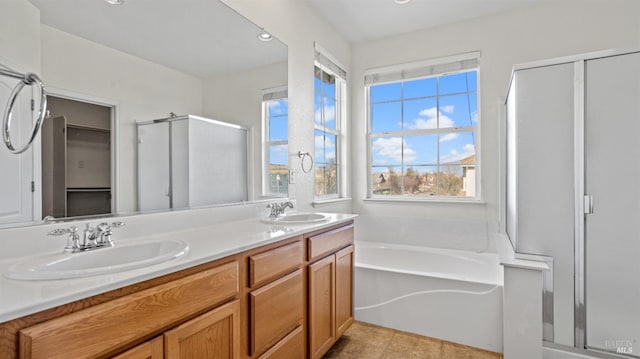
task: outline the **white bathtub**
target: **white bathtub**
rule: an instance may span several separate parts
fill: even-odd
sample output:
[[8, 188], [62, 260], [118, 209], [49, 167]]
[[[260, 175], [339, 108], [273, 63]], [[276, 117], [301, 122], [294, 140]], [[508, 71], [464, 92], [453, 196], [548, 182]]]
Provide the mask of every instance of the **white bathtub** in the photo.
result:
[[502, 352], [502, 293], [503, 275], [497, 254], [464, 251], [359, 241], [356, 244], [355, 282], [355, 320], [397, 329], [497, 352]]

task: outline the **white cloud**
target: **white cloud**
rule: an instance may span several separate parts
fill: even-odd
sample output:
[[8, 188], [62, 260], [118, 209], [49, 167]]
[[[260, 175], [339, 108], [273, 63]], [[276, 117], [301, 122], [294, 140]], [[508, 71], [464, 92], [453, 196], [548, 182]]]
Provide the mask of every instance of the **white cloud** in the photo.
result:
[[271, 152], [277, 155], [287, 155], [288, 153], [288, 145], [272, 145], [274, 146], [270, 146], [270, 148]]
[[269, 102], [269, 107], [270, 111], [277, 115], [279, 115], [287, 113], [288, 108], [287, 104], [287, 100], [281, 99], [283, 100], [278, 100]]
[[419, 112], [419, 115], [431, 118], [432, 117], [436, 117], [437, 113], [437, 109], [436, 107], [432, 107], [432, 108], [425, 109]]
[[335, 159], [335, 155], [336, 153], [335, 149], [336, 145], [330, 136], [319, 135], [321, 136], [315, 136], [315, 150], [318, 155], [322, 151], [326, 152], [324, 154], [325, 160], [331, 160]]
[[441, 107], [441, 111], [446, 113], [451, 114], [454, 112], [455, 106], [453, 105], [449, 105]]
[[273, 145], [275, 146], [270, 146], [269, 157], [269, 162], [272, 163], [278, 163], [287, 164], [288, 160], [288, 146], [286, 145]]
[[404, 147], [404, 162], [410, 162], [416, 159], [417, 155], [416, 151], [408, 147], [406, 141], [399, 137], [393, 137], [389, 138], [379, 138], [373, 142], [373, 153], [384, 158], [380, 159], [386, 163], [385, 158], [390, 159], [395, 163], [400, 163], [403, 159], [403, 145]]
[[443, 136], [440, 137], [439, 142], [445, 142], [457, 139], [459, 136], [459, 134], [457, 133], [448, 133]]
[[[425, 109], [419, 112], [419, 115], [422, 117], [413, 120], [413, 124], [408, 125], [408, 128], [412, 130], [433, 129], [438, 128], [438, 112], [436, 106], [431, 108]], [[454, 110], [454, 106], [451, 105], [442, 107], [439, 116], [440, 128], [445, 128], [454, 127], [454, 121], [443, 113], [444, 112], [452, 114]]]
[[[335, 106], [330, 106], [326, 105], [324, 106], [325, 110], [325, 123], [335, 122]], [[322, 115], [321, 108], [317, 108], [315, 112], [315, 122], [319, 124], [322, 124]]]
[[463, 147], [463, 152], [461, 153], [454, 149], [447, 154], [441, 157], [441, 164], [447, 164], [456, 163], [463, 159], [475, 154], [475, 146], [472, 144], [465, 144]]

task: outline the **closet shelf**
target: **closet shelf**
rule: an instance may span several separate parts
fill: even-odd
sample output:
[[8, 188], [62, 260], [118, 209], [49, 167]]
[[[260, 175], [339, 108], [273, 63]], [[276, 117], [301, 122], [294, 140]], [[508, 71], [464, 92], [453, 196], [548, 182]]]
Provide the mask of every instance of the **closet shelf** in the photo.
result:
[[83, 187], [81, 188], [76, 187], [72, 188], [66, 188], [67, 192], [107, 192], [111, 191], [111, 187]]

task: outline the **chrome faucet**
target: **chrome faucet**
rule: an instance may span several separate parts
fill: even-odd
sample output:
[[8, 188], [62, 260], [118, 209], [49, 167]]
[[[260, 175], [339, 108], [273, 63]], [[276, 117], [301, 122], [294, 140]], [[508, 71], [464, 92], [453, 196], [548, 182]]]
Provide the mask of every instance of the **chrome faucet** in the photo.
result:
[[67, 244], [64, 249], [64, 253], [74, 253], [115, 246], [111, 238], [112, 234], [112, 228], [124, 226], [125, 222], [113, 222], [111, 224], [104, 222], [92, 228], [87, 222], [83, 235], [83, 238], [81, 242], [77, 226], [72, 226], [68, 228], [59, 228], [49, 232], [48, 235], [57, 236], [65, 234], [69, 234]]
[[287, 202], [276, 203], [276, 202], [268, 204], [266, 208], [270, 208], [270, 213], [269, 217], [272, 218], [276, 218], [281, 215], [283, 215], [287, 207], [288, 208], [294, 208], [293, 202], [289, 201], [285, 201]]

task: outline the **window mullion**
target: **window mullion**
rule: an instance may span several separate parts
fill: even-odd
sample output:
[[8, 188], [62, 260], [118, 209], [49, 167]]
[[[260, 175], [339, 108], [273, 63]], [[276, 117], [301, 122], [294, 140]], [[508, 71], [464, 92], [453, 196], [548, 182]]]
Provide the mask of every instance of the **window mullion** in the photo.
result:
[[[401, 165], [400, 170], [401, 168], [400, 179], [400, 192], [403, 196], [405, 192], [404, 185], [404, 177], [405, 155], [404, 157], [405, 151], [405, 142], [404, 135], [401, 139]], [[404, 81], [401, 81], [401, 121], [403, 132], [405, 128], [404, 119], [404, 110], [405, 106], [404, 93]]]
[[476, 132], [476, 126], [468, 126], [466, 127], [453, 127], [437, 129], [428, 129], [414, 130], [398, 131], [384, 132], [370, 133], [369, 135], [374, 138], [383, 137], [390, 137], [409, 136], [424, 135], [435, 134], [448, 133], [471, 132]]
[[[438, 133], [437, 140], [436, 163], [437, 163], [436, 168], [436, 195], [440, 195], [440, 181], [441, 177], [440, 164], [440, 133]], [[439, 76], [436, 80], [436, 98], [437, 126], [440, 130], [440, 115], [439, 117], [440, 111], [440, 80]]]

